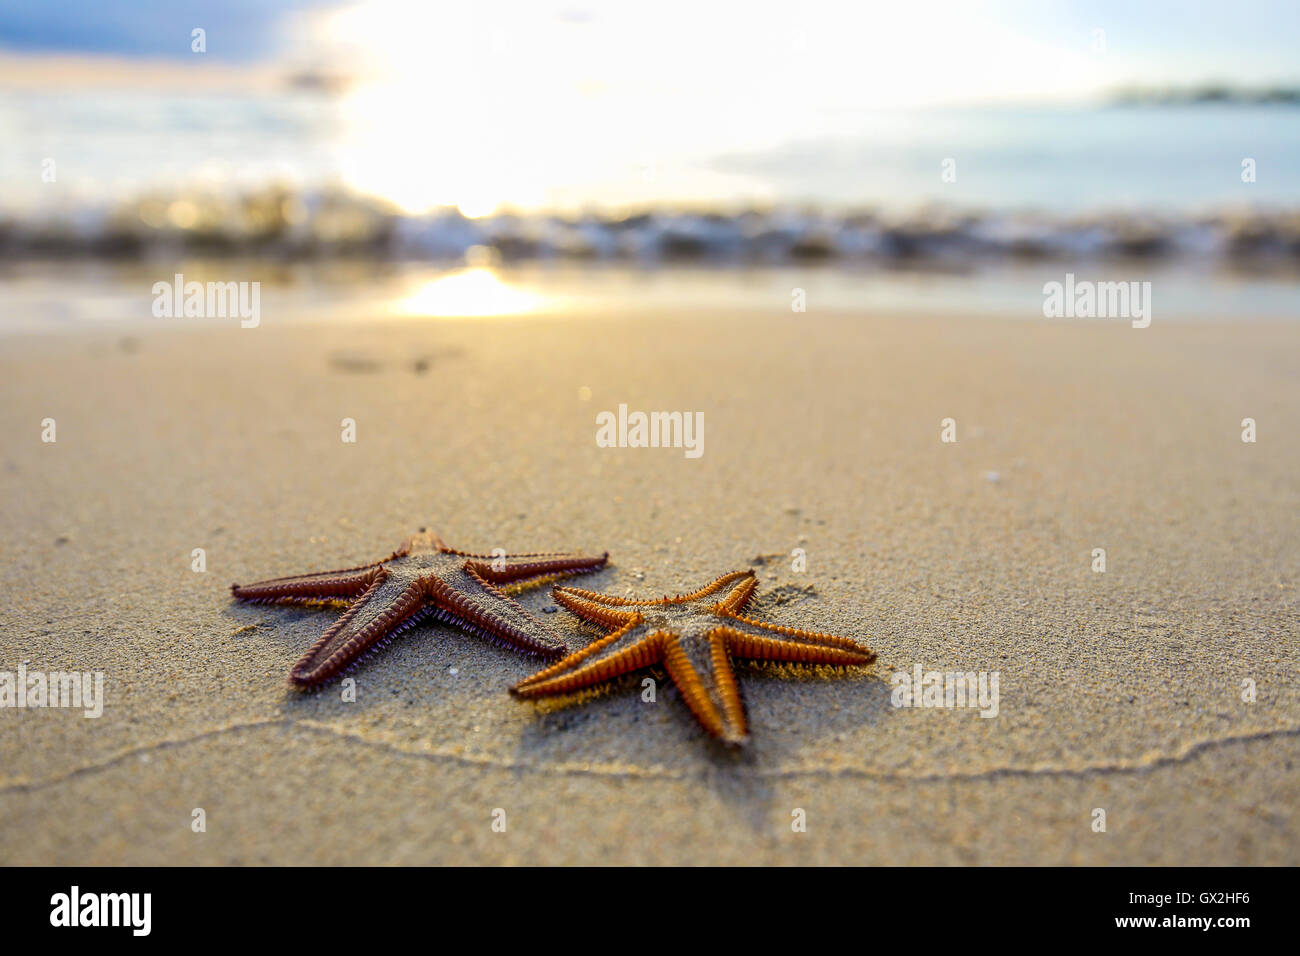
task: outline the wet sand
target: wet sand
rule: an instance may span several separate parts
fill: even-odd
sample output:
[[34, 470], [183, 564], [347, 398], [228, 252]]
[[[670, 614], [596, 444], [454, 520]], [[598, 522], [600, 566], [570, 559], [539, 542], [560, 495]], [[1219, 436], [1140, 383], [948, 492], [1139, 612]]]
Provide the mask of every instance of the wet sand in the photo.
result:
[[[0, 353], [3, 525], [0, 669], [102, 670], [106, 699], [102, 718], [56, 709], [0, 709], [0, 863], [1300, 863], [1300, 695], [1296, 585], [1300, 562], [1300, 326], [1263, 322], [1118, 324], [787, 312], [574, 315], [346, 325], [164, 326], [5, 338]], [[336, 613], [232, 604], [228, 584], [382, 558], [420, 524], [465, 550], [609, 549], [612, 564], [580, 585], [647, 597], [693, 589], [734, 568], [755, 567], [761, 584], [753, 613], [770, 621], [855, 636], [880, 654], [872, 668], [848, 672], [740, 669], [753, 742], [736, 754], [706, 738], [670, 684], [646, 704], [635, 680], [578, 706], [541, 709], [505, 693], [538, 664], [444, 626], [418, 627], [356, 670], [358, 700], [289, 691], [285, 673]], [[596, 447], [595, 416], [618, 408], [704, 412], [704, 451]], [[891, 706], [891, 674], [920, 664], [926, 670], [998, 673], [998, 713]], [[591, 637], [566, 611], [547, 617], [579, 644]], [[552, 603], [545, 589], [521, 599], [539, 615]], [[1258, 442], [1240, 441], [1244, 417], [1256, 419]], [[41, 442], [42, 419], [56, 419], [57, 443]], [[356, 420], [356, 444], [340, 441], [342, 419]], [[941, 442], [942, 419], [955, 419], [957, 442]], [[206, 572], [191, 571], [193, 548], [206, 550]], [[1093, 548], [1106, 549], [1106, 572], [1094, 572]], [[205, 811], [206, 833], [191, 830], [194, 809]]]

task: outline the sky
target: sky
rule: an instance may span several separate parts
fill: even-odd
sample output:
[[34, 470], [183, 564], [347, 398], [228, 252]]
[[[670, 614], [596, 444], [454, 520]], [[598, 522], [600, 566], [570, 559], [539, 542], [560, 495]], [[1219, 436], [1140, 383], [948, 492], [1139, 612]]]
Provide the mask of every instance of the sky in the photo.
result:
[[[1244, 86], [1300, 83], [1300, 0], [1094, 0], [905, 0], [664, 0], [594, 3], [589, 0], [485, 0], [451, 3], [377, 0], [0, 0], [0, 90], [143, 90], [156, 97], [229, 87], [260, 90], [307, 71], [343, 81], [336, 105], [341, 128], [338, 172], [346, 183], [414, 210], [450, 202], [468, 211], [617, 195], [632, 201], [654, 198], [665, 187], [664, 162], [685, 170], [673, 195], [685, 201], [759, 195], [758, 184], [735, 172], [719, 176], [713, 156], [769, 154], [790, 144], [825, 144], [852, 132], [883, 128], [871, 113], [934, 106], [1088, 102], [1124, 86], [1190, 86], [1212, 81]], [[191, 30], [205, 30], [206, 51], [191, 51]], [[571, 198], [556, 190], [561, 182], [582, 186]], [[146, 96], [128, 101], [143, 115]]]
[[[1300, 4], [1292, 0], [1094, 0], [1090, 2], [1047, 0], [868, 2], [669, 0], [600, 3], [542, 0], [465, 3], [303, 0], [0, 0], [0, 51], [28, 55], [51, 54], [184, 61], [191, 58], [190, 30], [198, 25], [208, 32], [207, 60], [249, 65], [284, 62], [344, 70], [370, 68], [421, 49], [434, 59], [457, 45], [467, 26], [475, 40], [474, 61], [500, 69], [503, 54], [532, 50], [549, 66], [616, 85], [630, 83], [639, 72], [686, 80], [776, 73], [808, 94], [823, 82], [844, 85], [853, 76], [906, 87], [893, 93], [908, 100], [1079, 94], [1121, 83], [1194, 83], [1213, 78], [1243, 83], [1295, 82], [1300, 34]], [[364, 63], [355, 62], [338, 23], [366, 44]], [[1093, 50], [1095, 30], [1105, 30], [1105, 54]], [[798, 71], [780, 70], [797, 61]]]

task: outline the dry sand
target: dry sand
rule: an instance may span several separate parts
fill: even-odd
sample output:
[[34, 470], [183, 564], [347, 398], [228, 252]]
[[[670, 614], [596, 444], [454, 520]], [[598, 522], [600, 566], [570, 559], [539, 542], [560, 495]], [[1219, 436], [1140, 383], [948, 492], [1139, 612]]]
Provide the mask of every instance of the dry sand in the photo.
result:
[[[771, 313], [471, 320], [359, 326], [167, 327], [5, 339], [0, 354], [3, 532], [0, 668], [103, 670], [107, 702], [100, 720], [64, 710], [0, 710], [0, 861], [7, 863], [1300, 863], [1300, 706], [1296, 584], [1300, 561], [1300, 326], [1262, 323], [1126, 324]], [[874, 668], [848, 674], [742, 671], [753, 744], [737, 755], [706, 739], [670, 685], [645, 704], [635, 682], [582, 705], [544, 712], [505, 693], [536, 664], [446, 627], [420, 627], [357, 670], [358, 701], [288, 691], [286, 670], [333, 619], [332, 612], [232, 605], [230, 582], [359, 563], [384, 555], [422, 523], [462, 549], [607, 548], [613, 563], [585, 586], [651, 596], [694, 588], [730, 569], [755, 566], [762, 586], [755, 612], [771, 621], [857, 636], [880, 652]], [[999, 672], [999, 714], [891, 707], [890, 674], [919, 662], [928, 669]], [[594, 416], [623, 402], [635, 409], [704, 411], [706, 451], [596, 448]], [[340, 442], [342, 418], [357, 420], [357, 444]], [[940, 443], [942, 418], [956, 419], [958, 442]], [[57, 444], [39, 441], [45, 417], [57, 419]], [[1239, 440], [1246, 416], [1258, 421], [1258, 443]], [[207, 572], [191, 571], [191, 549], [206, 548]], [[523, 598], [538, 613], [551, 602], [543, 590]], [[1107, 549], [1108, 571], [1091, 570], [1095, 547]], [[806, 811], [807, 833], [791, 832], [793, 809]], [[1107, 810], [1106, 832], [1092, 831], [1093, 808]], [[792, 570], [792, 549], [806, 549], [807, 571]], [[191, 831], [193, 809], [206, 811], [206, 833]], [[506, 810], [506, 833], [491, 829], [494, 808]], [[549, 618], [585, 640], [571, 616]], [[1243, 680], [1255, 681], [1257, 701], [1242, 701]]]

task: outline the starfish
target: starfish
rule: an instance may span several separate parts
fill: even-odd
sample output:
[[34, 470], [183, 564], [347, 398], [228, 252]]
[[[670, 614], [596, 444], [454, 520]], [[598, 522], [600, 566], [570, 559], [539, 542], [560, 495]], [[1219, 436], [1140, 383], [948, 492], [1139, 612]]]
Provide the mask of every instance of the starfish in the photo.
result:
[[730, 745], [742, 745], [749, 739], [746, 718], [731, 662], [731, 658], [841, 666], [870, 664], [877, 657], [873, 651], [849, 638], [768, 624], [742, 614], [757, 586], [753, 570], [732, 572], [691, 594], [657, 600], [632, 600], [569, 587], [554, 588], [554, 600], [587, 621], [610, 631], [604, 637], [512, 687], [510, 692], [524, 698], [570, 693], [661, 662], [691, 711], [709, 733]]
[[420, 621], [433, 618], [527, 653], [555, 659], [568, 651], [560, 637], [506, 594], [574, 574], [597, 570], [606, 564], [608, 553], [598, 556], [556, 552], [510, 555], [480, 555], [449, 549], [436, 534], [423, 527], [387, 559], [353, 568], [271, 579], [244, 586], [231, 586], [234, 598], [259, 603], [318, 604], [351, 601], [351, 606], [292, 667], [288, 683], [299, 688], [313, 688], [354, 665], [359, 658]]

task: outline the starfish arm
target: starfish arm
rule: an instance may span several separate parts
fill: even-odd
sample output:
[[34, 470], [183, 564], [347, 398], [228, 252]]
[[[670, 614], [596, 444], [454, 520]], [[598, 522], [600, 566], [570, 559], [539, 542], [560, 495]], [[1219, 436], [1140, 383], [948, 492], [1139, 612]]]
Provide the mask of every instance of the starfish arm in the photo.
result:
[[658, 632], [647, 635], [640, 619], [634, 619], [612, 633], [543, 670], [523, 680], [511, 688], [511, 693], [521, 697], [533, 697], [571, 692], [611, 679], [658, 662], [661, 658], [663, 635]]
[[446, 552], [450, 551], [437, 533], [430, 529], [423, 527], [405, 539], [394, 556], [401, 556], [421, 552]]
[[846, 637], [770, 624], [739, 615], [723, 615], [730, 649], [739, 658], [847, 666], [869, 664], [876, 659], [876, 653], [863, 644]]
[[242, 600], [265, 603], [307, 603], [327, 600], [354, 599], [364, 593], [381, 573], [381, 564], [371, 564], [354, 568], [269, 579], [248, 585], [231, 584], [232, 597]]
[[[730, 586], [737, 585], [733, 591], [743, 587], [746, 579], [753, 579], [755, 573], [751, 570], [731, 572], [721, 576], [705, 587], [693, 593], [679, 596], [669, 600], [673, 603], [684, 603], [699, 600], [717, 593]], [[750, 587], [748, 593], [752, 594], [753, 587]]]
[[390, 577], [385, 570], [380, 574], [360, 597], [290, 670], [289, 683], [304, 688], [320, 684], [346, 669], [365, 653], [414, 621], [425, 607], [425, 592], [420, 583]]
[[553, 589], [553, 594], [561, 604], [561, 597], [577, 599], [588, 604], [593, 604], [612, 609], [646, 606], [659, 602], [645, 601], [640, 601], [569, 586], [558, 586]]
[[718, 585], [726, 579], [731, 579], [726, 583], [731, 586], [731, 590], [717, 603], [720, 609], [729, 614], [738, 614], [747, 606], [757, 587], [757, 581], [753, 571], [749, 570], [745, 572], [735, 572], [718, 580], [714, 585]]
[[531, 587], [567, 576], [594, 571], [604, 567], [608, 559], [608, 553], [593, 555], [557, 552], [546, 554], [500, 555], [492, 557], [473, 556], [469, 558], [468, 564], [481, 578], [498, 587], [509, 585], [519, 588]]
[[664, 665], [690, 710], [709, 733], [732, 745], [744, 744], [748, 738], [747, 724], [743, 706], [728, 654], [728, 643], [721, 627], [706, 634], [703, 642], [686, 643], [675, 635], [669, 635], [664, 643]]
[[755, 578], [751, 569], [723, 575], [707, 586], [693, 593], [655, 599], [637, 600], [566, 586], [554, 588], [557, 601], [562, 594], [611, 608], [629, 608], [688, 603], [714, 594], [731, 585], [735, 585], [725, 601], [730, 600], [735, 608], [744, 607], [757, 584], [746, 585], [746, 580]]
[[556, 660], [568, 652], [564, 642], [550, 627], [531, 615], [527, 610], [480, 575], [468, 563], [457, 572], [430, 579], [428, 583], [432, 602], [439, 608], [456, 616], [462, 623], [486, 638], [506, 644], [518, 650]]
[[596, 625], [607, 631], [617, 629], [638, 618], [638, 611], [616, 608], [579, 595], [595, 593], [571, 588], [558, 587], [552, 590], [553, 596], [556, 602], [588, 622]]

